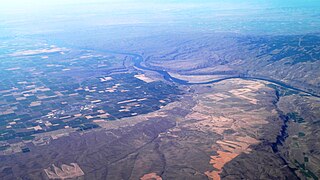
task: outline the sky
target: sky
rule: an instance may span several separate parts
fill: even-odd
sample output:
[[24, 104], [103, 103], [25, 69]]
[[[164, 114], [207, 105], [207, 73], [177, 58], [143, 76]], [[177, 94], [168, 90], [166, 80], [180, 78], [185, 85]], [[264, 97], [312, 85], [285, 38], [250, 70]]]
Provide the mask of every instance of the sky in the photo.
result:
[[291, 7], [295, 8], [308, 7], [320, 7], [320, 0], [137, 0], [69, 0], [0, 0], [0, 16], [8, 15], [8, 14], [12, 15], [25, 13], [32, 14], [37, 13], [41, 13], [46, 14], [54, 11], [58, 12], [70, 8], [76, 8], [84, 5], [89, 7], [99, 3], [104, 8], [108, 8], [115, 11], [119, 9], [131, 10], [135, 9], [144, 10], [156, 9], [175, 8], [190, 8], [209, 7], [216, 10], [241, 9], [255, 9], [274, 8]]
[[134, 4], [156, 4], [158, 5], [165, 4], [211, 4], [224, 7], [225, 8], [235, 8], [240, 5], [244, 7], [245, 4], [248, 7], [256, 6], [257, 7], [309, 7], [320, 6], [320, 0], [137, 0], [78, 0], [0, 0], [0, 4], [1, 4], [0, 8], [3, 9], [26, 8], [35, 8], [52, 6], [59, 5], [69, 5], [93, 3], [106, 3], [111, 5], [114, 4], [129, 4], [127, 3]]
[[[5, 27], [8, 32], [13, 32], [19, 34], [32, 32], [57, 31], [65, 30], [73, 31], [86, 28], [102, 28], [112, 25], [135, 24], [153, 24], [158, 23], [159, 25], [176, 23], [180, 25], [184, 22], [184, 28], [194, 27], [199, 24], [203, 24], [203, 27], [218, 31], [252, 31], [259, 30], [266, 31], [283, 30], [283, 34], [290, 30], [312, 32], [319, 28], [320, 10], [320, 0], [138, 0], [140, 1], [132, 0], [0, 0], [0, 28]], [[278, 11], [268, 10], [269, 9], [278, 9]]]

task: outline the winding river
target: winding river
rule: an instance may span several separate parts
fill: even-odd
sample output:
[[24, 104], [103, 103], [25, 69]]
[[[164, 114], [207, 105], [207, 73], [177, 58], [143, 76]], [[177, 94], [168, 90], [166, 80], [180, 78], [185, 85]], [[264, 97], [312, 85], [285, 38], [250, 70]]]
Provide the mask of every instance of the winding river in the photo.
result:
[[284, 88], [304, 93], [308, 95], [320, 98], [320, 95], [315, 94], [289, 85], [283, 82], [263, 77], [259, 77], [241, 76], [233, 76], [205, 82], [193, 83], [180, 79], [174, 77], [170, 75], [167, 71], [155, 69], [143, 66], [140, 64], [143, 62], [143, 58], [141, 55], [132, 53], [117, 52], [111, 51], [107, 51], [110, 53], [123, 55], [127, 55], [133, 57], [134, 66], [140, 69], [156, 72], [162, 75], [165, 80], [167, 81], [176, 83], [182, 85], [193, 85], [210, 84], [219, 82], [230, 79], [239, 79], [256, 80], [260, 80], [270, 82], [278, 85]]

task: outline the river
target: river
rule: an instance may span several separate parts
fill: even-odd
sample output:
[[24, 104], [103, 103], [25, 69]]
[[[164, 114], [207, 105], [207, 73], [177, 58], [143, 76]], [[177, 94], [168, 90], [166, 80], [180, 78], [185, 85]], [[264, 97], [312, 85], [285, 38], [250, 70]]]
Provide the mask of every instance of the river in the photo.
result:
[[132, 56], [133, 58], [134, 66], [140, 69], [157, 72], [158, 73], [162, 75], [164, 79], [170, 82], [173, 82], [182, 85], [193, 85], [210, 84], [219, 82], [230, 79], [237, 79], [256, 80], [260, 80], [265, 81], [276, 84], [287, 89], [288, 89], [304, 93], [315, 97], [320, 98], [320, 95], [315, 94], [311, 92], [306, 91], [296, 87], [291, 86], [283, 82], [277, 80], [271, 79], [264, 77], [256, 77], [240, 75], [238, 76], [233, 76], [205, 82], [193, 83], [180, 79], [174, 77], [170, 75], [167, 71], [155, 69], [143, 66], [140, 64], [143, 62], [143, 58], [141, 55], [132, 53], [125, 53], [121, 52], [107, 51], [110, 53], [125, 55]]

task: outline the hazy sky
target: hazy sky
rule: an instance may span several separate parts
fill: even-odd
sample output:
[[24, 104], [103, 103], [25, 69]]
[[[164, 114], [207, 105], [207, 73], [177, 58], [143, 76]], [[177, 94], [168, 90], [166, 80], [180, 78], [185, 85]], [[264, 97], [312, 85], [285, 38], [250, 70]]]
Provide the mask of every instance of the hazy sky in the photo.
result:
[[[262, 30], [267, 32], [278, 31], [282, 31], [285, 33], [290, 30], [312, 32], [319, 29], [319, 24], [320, 10], [314, 8], [320, 9], [320, 0], [142, 0], [138, 1], [134, 0], [0, 0], [0, 28], [4, 27], [10, 32], [25, 33], [43, 31], [60, 31], [65, 30], [76, 31], [86, 28], [102, 28], [111, 25], [136, 24], [150, 24], [169, 25], [176, 24], [187, 29], [191, 27], [200, 26], [218, 31], [223, 30], [245, 31]], [[292, 7], [292, 9], [285, 9], [276, 12], [268, 9], [280, 9], [284, 7]], [[306, 10], [295, 10], [307, 7]], [[230, 10], [224, 12], [219, 10]], [[313, 10], [308, 10], [309, 6]]]
[[[291, 7], [320, 7], [320, 0], [138, 0], [140, 1], [132, 0], [0, 0], [0, 16], [6, 14], [14, 15], [17, 14], [24, 14], [45, 13], [57, 12], [65, 10], [68, 10], [68, 8], [75, 8], [71, 10], [74, 10], [81, 6], [83, 9], [83, 5], [87, 5], [89, 7], [95, 4], [100, 4], [102, 8], [116, 11], [119, 9], [132, 10], [136, 9], [145, 10], [173, 8], [179, 9], [188, 8], [202, 7], [214, 9], [220, 9], [224, 10], [229, 9], [253, 9], [268, 8]], [[89, 11], [93, 11], [93, 9], [86, 9]]]
[[245, 8], [244, 4], [248, 7], [256, 6], [267, 7], [295, 7], [310, 6], [308, 7], [316, 6], [320, 6], [320, 0], [138, 0], [140, 1], [134, 0], [0, 0], [1, 9], [34, 7], [32, 8], [46, 7], [56, 5], [61, 5], [91, 3], [98, 3], [119, 4], [127, 3], [146, 4], [151, 3], [156, 4], [160, 4], [158, 5], [165, 4], [175, 3], [182, 4], [186, 3], [199, 4], [204, 3], [208, 4], [208, 3], [219, 6], [219, 5], [225, 8], [235, 8], [240, 5]]

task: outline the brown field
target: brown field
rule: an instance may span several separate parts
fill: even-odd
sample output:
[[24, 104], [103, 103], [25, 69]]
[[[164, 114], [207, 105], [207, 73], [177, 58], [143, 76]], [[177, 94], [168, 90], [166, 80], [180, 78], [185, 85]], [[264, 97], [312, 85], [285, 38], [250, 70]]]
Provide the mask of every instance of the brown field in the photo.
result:
[[52, 165], [52, 166], [44, 170], [49, 179], [66, 179], [73, 178], [81, 176], [85, 175], [84, 174], [84, 173], [77, 163], [71, 163], [70, 165], [62, 164], [60, 169], [59, 167], [58, 167], [53, 164]]
[[162, 180], [162, 178], [155, 173], [148, 173], [150, 174], [145, 174], [144, 176], [139, 179], [141, 180]]
[[[216, 141], [216, 144], [212, 145], [212, 148], [217, 151], [217, 155], [211, 157], [210, 164], [212, 164], [215, 170], [206, 172], [209, 178], [220, 179], [219, 175], [222, 171], [224, 165], [242, 153], [250, 153], [250, 146], [259, 143], [259, 127], [268, 124], [268, 117], [277, 115], [272, 109], [270, 110], [261, 107], [260, 101], [264, 99], [263, 95], [257, 95], [259, 91], [266, 91], [268, 90], [263, 82], [240, 80], [238, 80], [230, 80], [219, 83], [213, 86], [216, 92], [212, 93], [207, 93], [195, 97], [197, 104], [193, 109], [193, 112], [186, 117], [189, 119], [197, 119], [197, 122], [193, 124], [188, 124], [188, 126], [192, 125], [196, 128], [200, 130], [206, 129], [222, 135], [224, 139]], [[225, 134], [226, 131], [232, 131], [232, 134]], [[224, 91], [224, 89], [228, 89], [228, 87], [231, 87], [229, 91]], [[245, 109], [250, 106], [250, 110]], [[231, 104], [233, 106], [227, 106]], [[269, 104], [270, 107], [273, 104]]]

